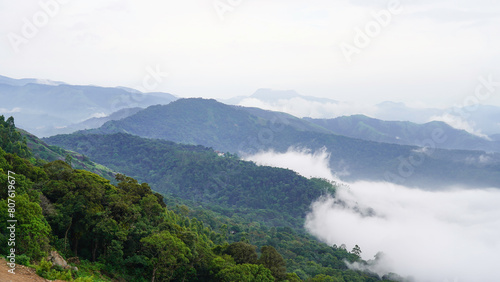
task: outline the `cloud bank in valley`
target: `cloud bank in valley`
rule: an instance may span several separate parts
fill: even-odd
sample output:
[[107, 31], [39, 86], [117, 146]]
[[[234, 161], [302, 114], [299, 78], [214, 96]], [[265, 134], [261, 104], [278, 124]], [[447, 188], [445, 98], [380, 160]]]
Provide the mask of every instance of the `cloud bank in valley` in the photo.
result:
[[[349, 189], [340, 188], [337, 192], [337, 199], [341, 199], [346, 204], [340, 205], [332, 198], [324, 198], [313, 204], [312, 211], [307, 218], [306, 227], [313, 235], [330, 244], [346, 244], [348, 248], [357, 244], [362, 248], [365, 259], [370, 259], [379, 251], [384, 252], [391, 263], [383, 268], [405, 276], [413, 276], [419, 281], [442, 281], [458, 279], [462, 281], [495, 281], [495, 277], [499, 277], [500, 271], [496, 266], [500, 260], [500, 190], [462, 190], [430, 192], [386, 183], [378, 183], [358, 182], [350, 185]], [[372, 211], [371, 215], [363, 211]]]
[[[412, 277], [416, 281], [496, 281], [500, 275], [500, 270], [497, 266], [500, 259], [500, 195], [499, 189], [448, 189], [441, 191], [427, 191], [386, 183], [357, 182], [338, 189], [335, 198], [326, 197], [313, 202], [311, 212], [307, 215], [306, 229], [319, 239], [331, 245], [345, 244], [348, 250], [358, 244], [363, 252], [362, 257], [366, 260], [373, 259], [378, 252], [383, 252], [385, 256], [369, 269], [381, 275], [390, 272], [394, 272], [405, 277]], [[316, 153], [305, 150], [290, 150], [286, 153], [265, 152], [246, 158], [259, 164], [290, 168], [308, 177], [312, 176], [334, 178], [328, 166], [328, 153], [324, 151]]]
[[259, 165], [278, 167], [293, 170], [302, 175], [309, 178], [314, 177], [329, 179], [331, 180], [335, 178], [329, 167], [329, 163], [330, 155], [324, 150], [320, 150], [316, 152], [311, 152], [310, 150], [304, 149], [289, 148], [289, 150], [285, 153], [279, 153], [272, 151], [260, 152], [256, 154], [245, 157], [245, 160], [252, 161]]

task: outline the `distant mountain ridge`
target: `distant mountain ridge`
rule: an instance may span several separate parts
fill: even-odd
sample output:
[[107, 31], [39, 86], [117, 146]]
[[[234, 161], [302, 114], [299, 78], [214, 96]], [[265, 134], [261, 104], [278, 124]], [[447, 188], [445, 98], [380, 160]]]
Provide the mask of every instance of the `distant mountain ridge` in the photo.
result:
[[159, 104], [166, 104], [178, 98], [168, 93], [133, 93], [129, 90], [118, 88], [72, 85], [51, 81], [42, 81], [35, 79], [14, 79], [6, 77], [0, 77], [0, 98], [2, 102], [0, 108], [0, 114], [14, 116], [19, 127], [24, 129], [40, 137], [48, 136], [66, 131], [59, 131], [73, 124], [95, 117], [104, 117], [124, 108], [143, 107]]
[[368, 117], [363, 115], [355, 115], [351, 116], [345, 116], [332, 119], [318, 119], [304, 118], [307, 120], [325, 128], [336, 134], [366, 140], [404, 145], [424, 146], [423, 141], [432, 136], [434, 130], [441, 130], [446, 138], [445, 142], [436, 144], [437, 148], [464, 150], [478, 150], [500, 152], [500, 142], [488, 140], [469, 133], [464, 130], [456, 129], [445, 123], [438, 121], [434, 121], [423, 124], [418, 124], [406, 121], [385, 121]]
[[36, 84], [53, 85], [57, 85], [66, 84], [66, 83], [59, 81], [55, 81], [44, 79], [25, 78], [23, 79], [15, 79], [3, 76], [0, 75], [0, 84], [4, 84], [14, 86], [23, 86], [29, 84]]
[[237, 105], [262, 108], [268, 110], [285, 112], [294, 116], [321, 119], [330, 119], [342, 116], [360, 115], [366, 115], [375, 118], [388, 121], [409, 121], [414, 123], [423, 124], [432, 121], [445, 121], [450, 125], [458, 129], [466, 129], [468, 130], [475, 129], [469, 133], [480, 133], [486, 135], [500, 134], [500, 107], [489, 105], [478, 105], [473, 107], [459, 106], [444, 109], [428, 107], [412, 107], [400, 102], [387, 101], [379, 103], [375, 105], [366, 105], [361, 101], [358, 103], [337, 101], [332, 99], [301, 95], [293, 90], [284, 90], [260, 89], [250, 96], [240, 96], [229, 99], [220, 100], [221, 102], [233, 105]]
[[[86, 134], [102, 134], [127, 133], [143, 137], [161, 139], [187, 144], [200, 145], [224, 152], [251, 154], [261, 151], [272, 150], [285, 153], [290, 147], [305, 148], [315, 151], [325, 148], [330, 154], [330, 167], [341, 179], [349, 181], [363, 180], [403, 182], [408, 185], [418, 185], [431, 188], [432, 187], [462, 184], [498, 187], [500, 182], [500, 154], [488, 154], [482, 151], [454, 151], [432, 148], [432, 154], [420, 153], [422, 149], [414, 146], [391, 144], [356, 139], [335, 134], [325, 128], [304, 119], [300, 119], [283, 113], [278, 113], [251, 108], [231, 106], [212, 100], [190, 98], [178, 100], [167, 105], [150, 107], [124, 119], [107, 122], [100, 128], [80, 132]], [[424, 164], [411, 168], [411, 173], [400, 172], [402, 167], [417, 154], [425, 159]], [[56, 139], [48, 138], [48, 143]]]

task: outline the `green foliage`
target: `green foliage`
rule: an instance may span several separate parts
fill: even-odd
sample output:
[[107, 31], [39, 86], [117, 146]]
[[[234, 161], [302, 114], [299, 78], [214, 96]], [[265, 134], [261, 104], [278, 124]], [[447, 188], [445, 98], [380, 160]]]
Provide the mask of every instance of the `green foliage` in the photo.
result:
[[27, 142], [28, 147], [32, 153], [33, 158], [29, 160], [38, 165], [42, 165], [48, 162], [59, 160], [65, 161], [73, 167], [77, 169], [83, 169], [97, 174], [104, 177], [109, 180], [114, 180], [114, 175], [117, 173], [102, 165], [92, 162], [87, 156], [74, 152], [65, 150], [56, 146], [50, 146], [33, 135], [23, 130], [19, 130], [23, 137]]
[[2, 114], [0, 117], [0, 146], [5, 152], [10, 153], [16, 154], [21, 157], [26, 158], [31, 157], [31, 153], [28, 148], [26, 138], [23, 138], [15, 126], [14, 119], [13, 117], [9, 117], [6, 121], [4, 116]]
[[153, 269], [152, 275], [153, 280], [157, 277], [162, 280], [166, 280], [168, 281], [172, 279], [176, 270], [184, 267], [187, 268], [191, 257], [192, 256], [191, 251], [184, 243], [184, 242], [167, 231], [161, 231], [163, 232], [153, 234], [142, 239], [141, 242], [144, 247], [144, 252], [149, 259]]
[[39, 264], [39, 265], [36, 266], [36, 273], [42, 277], [47, 279], [50, 280], [56, 280], [56, 279], [60, 280], [69, 281], [73, 280], [72, 275], [70, 270], [62, 271], [57, 269], [53, 266], [51, 262], [49, 262], [44, 259], [42, 259]]
[[[16, 155], [6, 154], [0, 148], [0, 189], [2, 190], [0, 202], [0, 210], [5, 211], [0, 214], [0, 246], [2, 253], [7, 254], [10, 248], [15, 248], [18, 254], [24, 254], [34, 260], [38, 260], [47, 255], [49, 248], [49, 238], [52, 230], [43, 215], [42, 210], [38, 202], [38, 192], [29, 190], [33, 183], [31, 180], [41, 179], [42, 180], [46, 178], [43, 172], [33, 166], [27, 161], [20, 158]], [[15, 179], [9, 179], [9, 181], [14, 181], [15, 193], [15, 197], [11, 197], [7, 198], [8, 171], [15, 172]], [[11, 224], [6, 221], [10, 219], [15, 219], [16, 239], [8, 244], [7, 240], [11, 234], [8, 228]], [[13, 213], [7, 213], [8, 209], [12, 209]], [[26, 179], [27, 176], [33, 179]], [[9, 215], [13, 214], [14, 218]], [[8, 245], [14, 243], [16, 245]]]
[[229, 268], [223, 269], [217, 276], [218, 281], [225, 282], [238, 282], [242, 281], [255, 282], [271, 282], [276, 281], [272, 275], [270, 270], [261, 265], [249, 264], [239, 264], [233, 266]]
[[286, 267], [286, 263], [282, 256], [278, 253], [274, 247], [270, 246], [263, 246], [261, 249], [261, 255], [257, 263], [261, 264], [270, 270], [275, 279], [279, 281], [287, 279]]
[[256, 251], [256, 246], [243, 242], [237, 242], [230, 244], [225, 251], [225, 253], [231, 256], [237, 264], [256, 264], [257, 262], [258, 255]]
[[272, 226], [285, 226], [302, 227], [304, 215], [309, 208], [310, 203], [325, 193], [334, 193], [334, 186], [326, 180], [309, 180], [290, 170], [259, 166], [251, 162], [243, 161], [228, 153], [223, 158], [211, 149], [198, 146], [181, 145], [166, 141], [145, 139], [126, 134], [102, 135], [81, 135], [61, 135], [50, 138], [50, 142], [58, 144], [86, 155], [111, 168], [151, 184], [154, 190], [167, 195], [205, 204], [212, 204], [225, 209], [230, 213], [237, 209], [246, 209], [253, 214], [253, 220], [267, 223]]
[[30, 264], [30, 259], [31, 261], [30, 257], [29, 257], [25, 254], [20, 254], [22, 255], [17, 255], [16, 258], [16, 263], [27, 266], [31, 265]]

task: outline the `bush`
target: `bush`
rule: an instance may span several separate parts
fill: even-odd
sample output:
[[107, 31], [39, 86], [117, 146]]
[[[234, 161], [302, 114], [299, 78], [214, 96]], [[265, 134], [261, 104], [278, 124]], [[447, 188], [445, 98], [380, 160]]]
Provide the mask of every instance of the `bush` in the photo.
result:
[[17, 263], [22, 265], [29, 266], [30, 264], [30, 257], [26, 256], [28, 255], [23, 254], [21, 255], [20, 255], [16, 257], [16, 261]]
[[51, 262], [46, 261], [45, 257], [36, 268], [36, 271], [38, 275], [49, 280], [54, 280], [58, 279], [60, 280], [71, 281], [72, 279], [71, 271], [69, 270], [65, 271], [61, 271], [54, 268]]

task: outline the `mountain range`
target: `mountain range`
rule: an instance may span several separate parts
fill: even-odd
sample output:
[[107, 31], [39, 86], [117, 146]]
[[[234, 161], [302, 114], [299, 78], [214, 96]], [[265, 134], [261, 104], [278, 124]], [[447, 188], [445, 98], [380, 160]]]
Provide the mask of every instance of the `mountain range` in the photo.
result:
[[[33, 79], [13, 79], [0, 76], [0, 97], [3, 101], [1, 114], [14, 116], [20, 127], [38, 136], [47, 136], [84, 130], [83, 134], [103, 134], [128, 133], [142, 137], [168, 140], [173, 142], [211, 147], [215, 150], [243, 155], [250, 155], [264, 151], [284, 153], [291, 149], [316, 151], [325, 149], [330, 155], [330, 167], [337, 176], [346, 181], [366, 180], [391, 181], [408, 185], [433, 186], [464, 184], [484, 186], [495, 186], [499, 183], [496, 171], [500, 162], [500, 139], [496, 133], [488, 137], [455, 128], [441, 120], [419, 123], [408, 121], [389, 121], [373, 118], [366, 115], [355, 115], [326, 118], [297, 117], [288, 113], [230, 104], [240, 104], [249, 99], [268, 105], [285, 105], [291, 102], [303, 102], [309, 105], [344, 106], [342, 101], [304, 96], [292, 90], [280, 91], [260, 89], [250, 97], [237, 97], [223, 104], [214, 100], [198, 99], [180, 99], [168, 93], [142, 93], [133, 89], [122, 87], [109, 88], [94, 86], [69, 85], [62, 82]], [[401, 103], [385, 102], [376, 106], [378, 113], [383, 113], [388, 119], [392, 115], [412, 119], [441, 115], [444, 111], [437, 109], [410, 109]], [[496, 123], [494, 116], [499, 108], [492, 106], [480, 106], [478, 110], [468, 113], [471, 120], [487, 120], [490, 125]], [[411, 173], [401, 171], [416, 154], [426, 160], [421, 164], [409, 166]], [[441, 137], [438, 142], [432, 139], [437, 131]]]
[[60, 82], [34, 79], [16, 79], [0, 76], [0, 98], [2, 102], [0, 109], [0, 114], [14, 116], [19, 127], [24, 129], [40, 137], [69, 132], [65, 127], [72, 127], [81, 129], [81, 125], [74, 125], [96, 117], [105, 117], [117, 111], [125, 108], [142, 107], [158, 104], [166, 104], [178, 98], [168, 93], [142, 93], [118, 87], [113, 88], [105, 87], [71, 85]]
[[426, 137], [432, 136], [432, 132], [438, 130], [446, 136], [446, 140], [441, 143], [436, 143], [436, 147], [447, 149], [470, 150], [482, 150], [488, 152], [500, 152], [500, 142], [494, 140], [494, 136], [490, 139], [486, 139], [470, 133], [464, 130], [456, 129], [444, 122], [436, 121], [420, 124], [404, 121], [385, 121], [368, 117], [363, 115], [355, 115], [351, 116], [344, 116], [332, 119], [319, 119], [305, 118], [306, 120], [328, 129], [333, 133], [350, 137], [366, 140], [404, 145], [425, 146], [424, 141]]
[[307, 117], [321, 119], [329, 119], [338, 117], [363, 114], [378, 119], [392, 121], [408, 121], [421, 124], [433, 121], [444, 121], [458, 129], [465, 129], [472, 133], [483, 137], [500, 133], [500, 125], [498, 121], [500, 114], [500, 107], [489, 105], [481, 105], [465, 106], [460, 104], [463, 100], [457, 98], [457, 106], [448, 108], [412, 107], [400, 102], [385, 101], [375, 105], [367, 105], [361, 101], [357, 103], [333, 100], [302, 95], [292, 90], [285, 90], [259, 89], [251, 96], [239, 96], [231, 99], [219, 100], [224, 103], [250, 107], [257, 107], [268, 110], [284, 112], [300, 117]]
[[[162, 139], [180, 143], [207, 146], [219, 151], [245, 155], [251, 155], [262, 151], [287, 152], [290, 148], [301, 149], [308, 149], [312, 151], [326, 150], [330, 155], [330, 168], [341, 179], [347, 181], [367, 180], [378, 181], [389, 181], [402, 184], [432, 188], [459, 184], [497, 187], [500, 182], [500, 154], [482, 151], [437, 149], [436, 142], [431, 140], [426, 149], [415, 146], [384, 143], [352, 138], [336, 134], [326, 127], [307, 119], [300, 119], [287, 114], [267, 111], [259, 109], [226, 105], [214, 100], [192, 98], [178, 100], [166, 105], [157, 105], [149, 107], [121, 120], [109, 121], [99, 128], [80, 132], [75, 134], [103, 134], [126, 133], [148, 138]], [[56, 136], [45, 139], [49, 144], [64, 146]], [[437, 141], [444, 140], [448, 131], [442, 130]], [[408, 163], [416, 159], [422, 160], [421, 163]]]

